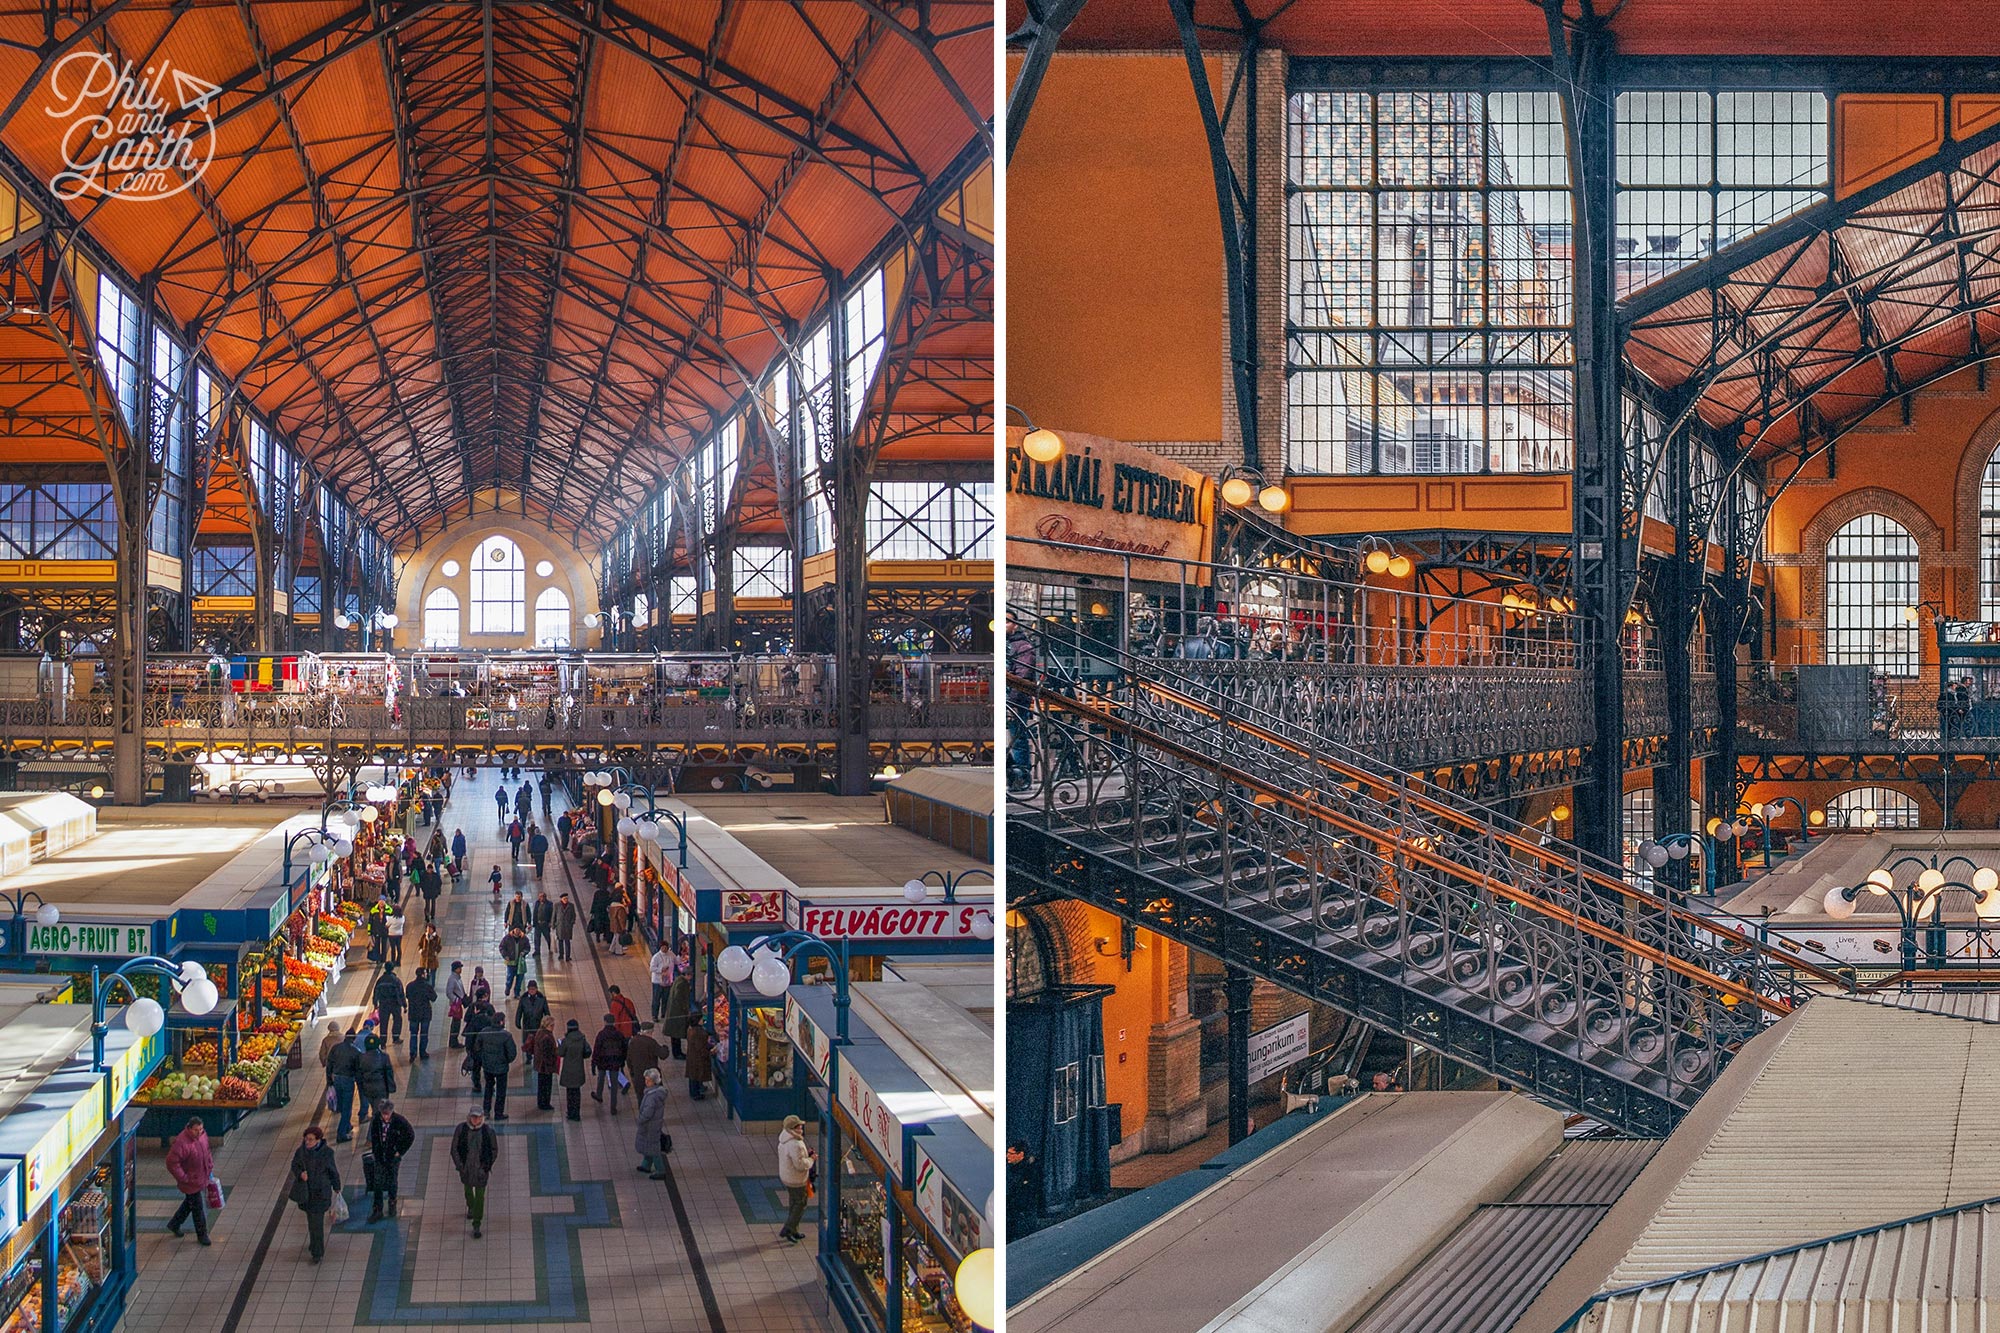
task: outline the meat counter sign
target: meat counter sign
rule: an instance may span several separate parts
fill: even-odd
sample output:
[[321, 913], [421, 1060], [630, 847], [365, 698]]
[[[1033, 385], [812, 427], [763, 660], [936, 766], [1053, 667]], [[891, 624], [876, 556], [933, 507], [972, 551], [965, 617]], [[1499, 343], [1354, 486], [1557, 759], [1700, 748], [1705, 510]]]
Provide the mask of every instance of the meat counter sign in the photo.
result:
[[29, 924], [27, 951], [34, 955], [128, 958], [149, 954], [151, 947], [151, 925], [70, 923], [63, 922], [52, 926]]
[[992, 910], [985, 903], [914, 906], [907, 903], [880, 903], [821, 905], [806, 903], [798, 908], [799, 928], [824, 939], [877, 940], [955, 940], [976, 938], [972, 929], [976, 914]]

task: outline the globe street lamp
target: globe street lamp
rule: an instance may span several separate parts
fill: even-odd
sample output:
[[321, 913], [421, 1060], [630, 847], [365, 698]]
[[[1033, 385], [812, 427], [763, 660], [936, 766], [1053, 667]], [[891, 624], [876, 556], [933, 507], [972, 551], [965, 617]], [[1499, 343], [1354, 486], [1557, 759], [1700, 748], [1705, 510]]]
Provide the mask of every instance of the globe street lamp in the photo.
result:
[[37, 905], [35, 913], [36, 924], [45, 927], [52, 927], [60, 922], [60, 912], [57, 906], [48, 902], [37, 892], [31, 889], [22, 889], [7, 893], [0, 893], [0, 900], [10, 904], [13, 910], [13, 922], [10, 933], [18, 942], [16, 948], [26, 943], [19, 930], [27, 913], [27, 903], [31, 900]]
[[[927, 901], [932, 881], [943, 890], [943, 901], [948, 904], [956, 904], [958, 889], [974, 876], [984, 876], [987, 887], [994, 886], [992, 871], [982, 867], [973, 867], [952, 873], [941, 870], [931, 870], [906, 882], [904, 888], [905, 900], [914, 904]], [[990, 910], [982, 909], [974, 913], [970, 929], [976, 939], [990, 940], [995, 932], [993, 915]]]
[[[1923, 864], [1919, 858], [1904, 857], [1892, 866], [1872, 871], [1862, 884], [1850, 888], [1837, 886], [1827, 891], [1822, 903], [1829, 918], [1842, 921], [1854, 916], [1864, 895], [1887, 898], [1899, 917], [1903, 971], [1910, 972], [1917, 968], [1917, 933], [1920, 922], [1930, 925], [1930, 961], [1935, 968], [1944, 965], [1946, 924], [1942, 917], [1942, 898], [1947, 891], [1956, 890], [1971, 894], [1980, 928], [2000, 919], [2000, 872], [1990, 867], [1975, 867], [1969, 883], [1948, 879], [1943, 866], [1925, 866], [1912, 883], [1899, 889], [1894, 883], [1894, 870], [1908, 864]], [[1961, 855], [1947, 859], [1946, 868], [1958, 861], [1971, 868], [1972, 862]]]
[[93, 1069], [101, 1071], [104, 1067], [104, 1042], [107, 1031], [107, 992], [121, 986], [131, 998], [125, 1017], [126, 1027], [142, 1039], [154, 1035], [164, 1026], [165, 1012], [161, 1003], [139, 994], [131, 979], [133, 975], [146, 974], [163, 978], [170, 990], [177, 985], [183, 1009], [197, 1017], [212, 1012], [219, 1000], [219, 992], [199, 962], [189, 959], [178, 966], [155, 956], [141, 956], [127, 961], [105, 976], [96, 965], [92, 969], [92, 1015]]
[[678, 834], [678, 851], [677, 864], [684, 870], [688, 863], [688, 835], [684, 816], [675, 811], [655, 808], [633, 814], [622, 815], [617, 821], [616, 830], [621, 837], [635, 837], [651, 846], [660, 845], [663, 836], [662, 823], [670, 823]]

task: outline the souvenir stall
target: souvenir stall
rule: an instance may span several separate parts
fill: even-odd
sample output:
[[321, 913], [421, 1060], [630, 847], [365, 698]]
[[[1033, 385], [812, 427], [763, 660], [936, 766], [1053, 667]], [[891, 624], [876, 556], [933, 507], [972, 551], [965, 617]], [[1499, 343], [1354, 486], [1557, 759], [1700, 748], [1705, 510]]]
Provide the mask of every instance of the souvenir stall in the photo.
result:
[[[819, 1125], [820, 1258], [831, 1303], [850, 1333], [970, 1333], [978, 1327], [959, 1304], [953, 1281], [963, 1260], [993, 1243], [985, 1211], [993, 1188], [992, 1144], [952, 1108], [957, 1098], [947, 1079], [918, 1071], [859, 1014], [850, 1013], [848, 1045], [833, 1046], [837, 1025], [830, 987], [797, 986], [785, 994], [785, 1024], [810, 1112]], [[979, 1121], [990, 1137], [990, 1118]]]
[[165, 1050], [162, 1035], [139, 1038], [115, 1018], [105, 1040], [104, 1066], [92, 1069], [89, 1004], [22, 1003], [18, 986], [0, 985], [0, 1137], [0, 1333], [92, 1333], [117, 1326], [136, 1272], [136, 1138], [124, 1130], [122, 1113]]
[[[992, 886], [979, 884], [948, 903], [938, 898], [915, 904], [903, 897], [885, 898], [885, 889], [815, 890], [809, 899], [789, 891], [697, 890], [696, 896], [698, 941], [711, 958], [731, 944], [747, 946], [757, 937], [796, 927], [834, 944], [844, 940], [849, 950], [850, 984], [881, 981], [886, 956], [959, 956], [990, 961], [993, 947]], [[783, 1060], [772, 1059], [773, 1047], [784, 1044], [781, 1004], [743, 985], [712, 985], [711, 1029], [717, 1038], [715, 1053], [718, 1082], [736, 1118], [746, 1122], [773, 1122], [799, 1110], [799, 1098]], [[814, 954], [797, 960], [797, 976], [802, 981], [826, 980], [831, 966], [825, 958]]]

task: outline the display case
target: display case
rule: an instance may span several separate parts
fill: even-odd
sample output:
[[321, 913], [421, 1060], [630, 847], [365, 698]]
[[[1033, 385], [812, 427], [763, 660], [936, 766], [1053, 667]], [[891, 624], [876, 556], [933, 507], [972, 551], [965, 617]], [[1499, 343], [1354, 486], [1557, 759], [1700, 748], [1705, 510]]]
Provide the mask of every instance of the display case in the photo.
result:
[[884, 1180], [865, 1164], [850, 1160], [840, 1188], [837, 1246], [840, 1261], [855, 1288], [867, 1299], [878, 1326], [886, 1323], [887, 1283], [885, 1265], [889, 1227], [888, 1215], [889, 1197]]
[[[74, 1241], [66, 1223], [60, 1242], [56, 1283], [58, 1306], [56, 1329], [70, 1330], [105, 1273], [109, 1241], [105, 1231], [80, 1234]], [[42, 1255], [38, 1252], [26, 1257], [0, 1288], [0, 1307], [9, 1311], [0, 1322], [0, 1333], [42, 1333], [43, 1317]], [[98, 1276], [94, 1281], [86, 1264], [85, 1253]]]
[[776, 1121], [802, 1110], [801, 1095], [792, 1085], [793, 1054], [784, 1025], [784, 997], [765, 997], [746, 982], [720, 988], [716, 1002], [715, 1029], [721, 1041], [714, 1055], [726, 1096], [739, 1121]]
[[923, 1330], [927, 1333], [974, 1333], [976, 1326], [958, 1305], [950, 1275], [931, 1247], [906, 1226], [901, 1274], [901, 1289], [903, 1305], [903, 1329]]

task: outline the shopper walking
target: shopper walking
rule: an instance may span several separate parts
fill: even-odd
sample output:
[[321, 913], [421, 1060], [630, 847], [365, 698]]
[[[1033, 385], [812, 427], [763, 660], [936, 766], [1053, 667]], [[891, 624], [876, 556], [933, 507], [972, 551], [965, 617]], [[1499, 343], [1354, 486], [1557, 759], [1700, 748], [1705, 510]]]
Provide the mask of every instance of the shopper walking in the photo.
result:
[[442, 875], [436, 864], [427, 864], [422, 867], [420, 888], [423, 897], [426, 922], [433, 922], [436, 917], [436, 907], [437, 901], [442, 892]]
[[545, 995], [540, 991], [538, 982], [529, 980], [515, 1008], [514, 1022], [521, 1035], [521, 1040], [524, 1048], [532, 1035], [541, 1028], [542, 1020], [550, 1016], [550, 1009]]
[[519, 993], [526, 978], [527, 968], [531, 953], [531, 944], [524, 930], [518, 926], [512, 926], [499, 944], [499, 949], [506, 968], [505, 996], [510, 997]]
[[467, 841], [462, 829], [455, 829], [450, 845], [452, 857], [451, 873], [455, 880], [463, 873], [468, 847]]
[[486, 1193], [492, 1170], [497, 1162], [497, 1134], [485, 1122], [483, 1108], [475, 1106], [469, 1109], [465, 1119], [454, 1131], [451, 1143], [451, 1159], [464, 1187], [468, 1218], [473, 1238], [481, 1238], [485, 1208]]
[[365, 1047], [359, 1058], [356, 1080], [356, 1088], [360, 1095], [363, 1120], [372, 1117], [375, 1104], [398, 1090], [391, 1057], [382, 1049], [383, 1039], [378, 1033], [367, 1036]]
[[705, 1096], [704, 1085], [712, 1075], [712, 1035], [701, 1022], [691, 1022], [687, 1036], [687, 1049], [685, 1068], [692, 1100], [702, 1100]]
[[405, 986], [395, 971], [396, 964], [389, 963], [373, 987], [373, 997], [384, 1037], [395, 1042], [402, 1039], [404, 1022]]
[[318, 1058], [324, 1073], [328, 1076], [330, 1085], [330, 1069], [328, 1068], [332, 1054], [344, 1038], [345, 1032], [337, 1020], [328, 1024], [318, 1052]]
[[198, 1242], [205, 1247], [211, 1244], [206, 1211], [206, 1193], [213, 1174], [213, 1156], [203, 1121], [198, 1116], [191, 1117], [173, 1141], [166, 1155], [166, 1166], [183, 1196], [181, 1204], [168, 1223], [168, 1230], [177, 1238], [182, 1237], [184, 1221], [192, 1220]]
[[644, 1089], [644, 1074], [658, 1068], [662, 1053], [660, 1043], [653, 1035], [654, 1025], [649, 1022], [638, 1025], [638, 1029], [628, 1042], [626, 1067], [635, 1098]]
[[495, 798], [498, 814], [499, 827], [504, 831], [508, 824], [509, 801], [504, 786], [496, 790]]
[[529, 905], [525, 900], [521, 890], [517, 888], [512, 898], [506, 905], [503, 921], [504, 926], [510, 930], [518, 927], [525, 931], [531, 924], [531, 913]]
[[372, 1223], [396, 1216], [400, 1162], [414, 1145], [414, 1131], [409, 1121], [396, 1112], [392, 1101], [385, 1099], [376, 1104], [375, 1113], [369, 1123], [368, 1137], [370, 1157], [363, 1162], [365, 1167], [372, 1161], [366, 1184], [372, 1195], [372, 1207], [368, 1221]]
[[805, 1239], [800, 1229], [808, 1199], [811, 1175], [816, 1156], [804, 1141], [803, 1121], [796, 1115], [787, 1115], [778, 1140], [778, 1168], [780, 1183], [788, 1193], [788, 1210], [786, 1220], [780, 1232], [780, 1238], [792, 1244]]
[[681, 972], [671, 984], [667, 998], [666, 1017], [662, 1028], [663, 1034], [670, 1043], [672, 1056], [676, 1059], [685, 1059], [684, 1042], [687, 1036], [691, 1014], [692, 987], [691, 970]]
[[555, 909], [555, 930], [558, 961], [568, 961], [572, 960], [572, 940], [577, 921], [577, 908], [568, 893], [562, 893]]
[[609, 911], [612, 895], [608, 886], [600, 885], [593, 894], [590, 908], [588, 928], [591, 936], [607, 944], [609, 943]]
[[641, 1159], [638, 1169], [656, 1179], [666, 1180], [666, 1154], [671, 1142], [665, 1132], [665, 1116], [668, 1095], [657, 1067], [644, 1071], [644, 1081], [635, 1083], [638, 1099], [634, 1146]]
[[610, 1113], [616, 1117], [620, 1087], [627, 1053], [627, 1039], [617, 1026], [612, 1013], [606, 1013], [603, 1018], [604, 1025], [595, 1038], [592, 1049], [592, 1062], [595, 1073], [595, 1088], [592, 1095], [594, 1100], [604, 1103], [607, 1084], [610, 1092], [609, 1103]]
[[527, 1056], [535, 1072], [538, 1110], [553, 1111], [552, 1095], [555, 1077], [561, 1067], [559, 1045], [552, 1016], [545, 1016], [536, 1030], [530, 1035], [527, 1045]]
[[412, 1061], [428, 1059], [428, 1040], [437, 994], [430, 969], [420, 967], [412, 981], [405, 988], [405, 1003], [410, 1023], [410, 1057]]
[[505, 1122], [508, 1118], [505, 1110], [509, 1072], [519, 1053], [514, 1038], [502, 1022], [488, 1026], [482, 1020], [482, 1029], [470, 1039], [474, 1059], [481, 1076], [482, 1106], [492, 1114], [495, 1122]]
[[362, 1052], [357, 1043], [359, 1026], [348, 1028], [341, 1042], [328, 1057], [327, 1066], [328, 1077], [335, 1094], [335, 1115], [338, 1142], [345, 1143], [352, 1137], [352, 1115]]
[[667, 940], [663, 934], [649, 960], [649, 973], [651, 985], [651, 1017], [655, 1023], [663, 1022], [666, 1018], [669, 994], [672, 984], [675, 968], [675, 960], [669, 949]]
[[543, 878], [546, 858], [549, 847], [549, 839], [537, 824], [530, 824], [528, 836], [528, 848], [531, 860], [534, 866], [535, 876], [538, 881]]
[[393, 968], [402, 964], [402, 952], [407, 918], [399, 908], [390, 914], [387, 920], [387, 936], [388, 962]]
[[550, 945], [555, 916], [555, 907], [544, 890], [539, 890], [531, 912], [533, 947], [533, 956], [539, 963], [545, 946]]
[[512, 864], [519, 866], [521, 858], [521, 850], [526, 834], [521, 820], [517, 818], [508, 824], [507, 839], [509, 844]]
[[458, 1049], [462, 1046], [461, 1036], [468, 996], [467, 989], [463, 977], [463, 962], [454, 959], [445, 986], [445, 995], [450, 1023], [449, 1044], [450, 1049]]
[[442, 942], [441, 935], [434, 924], [427, 924], [417, 943], [417, 956], [419, 965], [434, 978], [441, 962]]
[[637, 1033], [637, 1016], [635, 1006], [629, 997], [625, 996], [618, 985], [610, 985], [607, 990], [608, 1007], [611, 1011], [611, 1020], [628, 1041]]
[[630, 931], [630, 906], [622, 896], [613, 897], [607, 908], [607, 931], [609, 938], [609, 950], [612, 954], [621, 956], [628, 952], [632, 939]]
[[314, 1264], [321, 1262], [325, 1252], [325, 1217], [341, 1189], [340, 1177], [333, 1149], [327, 1144], [322, 1130], [317, 1125], [308, 1125], [303, 1133], [301, 1146], [295, 1150], [291, 1163], [290, 1200], [306, 1214], [309, 1240], [309, 1253]]
[[567, 1022], [566, 1032], [559, 1046], [560, 1066], [559, 1082], [565, 1090], [566, 1104], [566, 1118], [571, 1121], [580, 1121], [581, 1090], [587, 1078], [587, 1067], [592, 1055], [591, 1046], [582, 1034], [577, 1020], [572, 1019]]

